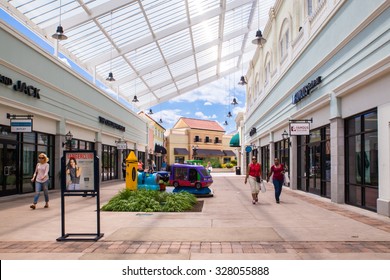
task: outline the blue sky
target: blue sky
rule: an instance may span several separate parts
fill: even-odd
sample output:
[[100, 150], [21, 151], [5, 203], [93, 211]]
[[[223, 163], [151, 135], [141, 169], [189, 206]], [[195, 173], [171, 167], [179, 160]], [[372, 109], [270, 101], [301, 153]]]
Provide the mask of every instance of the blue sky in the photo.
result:
[[[208, 120], [214, 120], [218, 122], [225, 128], [226, 132], [231, 132], [236, 129], [235, 118], [238, 112], [245, 110], [245, 87], [237, 84], [241, 76], [241, 73], [236, 73], [204, 86], [175, 98], [167, 102], [152, 107], [154, 114], [150, 116], [157, 121], [161, 118], [163, 121], [162, 126], [167, 129], [171, 128], [177, 121], [181, 117], [185, 117]], [[238, 105], [231, 105], [233, 98], [236, 98]], [[227, 116], [229, 110], [233, 116], [229, 118]], [[223, 125], [225, 121], [229, 122], [227, 126]]]
[[[238, 112], [245, 110], [245, 86], [238, 85], [242, 72], [237, 72], [221, 79], [165, 102], [152, 107], [154, 114], [150, 116], [157, 121], [163, 120], [162, 126], [166, 129], [170, 129], [177, 122], [180, 117], [185, 117], [208, 120], [215, 120], [223, 127], [228, 134], [236, 130], [235, 118]], [[25, 36], [30, 38], [39, 45], [42, 49], [51, 54], [54, 54], [54, 48], [45, 40], [29, 30], [28, 28], [12, 17], [2, 9], [0, 9], [0, 17], [11, 26]], [[88, 80], [92, 82], [92, 78], [90, 74], [85, 71], [71, 60], [59, 52], [58, 56], [64, 63]], [[116, 99], [118, 95], [102, 83], [97, 80], [96, 85]], [[140, 111], [134, 105], [120, 98], [118, 100], [129, 108], [136, 112]], [[233, 98], [236, 98], [238, 105], [231, 105]], [[227, 115], [230, 110], [232, 117], [228, 118]], [[223, 125], [226, 120], [229, 125]]]

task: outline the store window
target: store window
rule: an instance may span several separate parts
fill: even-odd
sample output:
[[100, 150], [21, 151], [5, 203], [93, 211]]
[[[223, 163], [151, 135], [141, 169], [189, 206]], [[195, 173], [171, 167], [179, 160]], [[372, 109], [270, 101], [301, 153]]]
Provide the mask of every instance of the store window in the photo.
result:
[[8, 195], [34, 192], [34, 187], [31, 181], [32, 174], [34, 173], [38, 158], [39, 153], [45, 153], [49, 158], [50, 169], [49, 176], [50, 180], [49, 189], [54, 189], [54, 170], [55, 166], [54, 155], [54, 136], [49, 134], [33, 132], [29, 133], [12, 133], [9, 126], [0, 126], [0, 196], [4, 196]]
[[378, 196], [378, 142], [377, 119], [377, 112], [375, 110], [352, 117], [345, 120], [346, 138], [346, 203], [368, 209], [374, 211], [377, 209], [376, 203]]
[[266, 177], [270, 169], [270, 154], [269, 145], [267, 145], [262, 147], [261, 148], [261, 163], [263, 178], [267, 178]]
[[118, 152], [116, 146], [102, 145], [102, 172], [101, 177], [102, 175], [102, 181], [107, 181], [111, 180], [118, 179]]
[[298, 144], [298, 189], [322, 196], [330, 198], [331, 186], [331, 169], [330, 162], [331, 158], [330, 147], [330, 127], [328, 124], [327, 126], [310, 131], [310, 135], [306, 136], [297, 136]]
[[288, 169], [289, 167], [289, 139], [285, 139], [281, 141], [275, 143], [275, 158], [278, 158], [283, 165]]

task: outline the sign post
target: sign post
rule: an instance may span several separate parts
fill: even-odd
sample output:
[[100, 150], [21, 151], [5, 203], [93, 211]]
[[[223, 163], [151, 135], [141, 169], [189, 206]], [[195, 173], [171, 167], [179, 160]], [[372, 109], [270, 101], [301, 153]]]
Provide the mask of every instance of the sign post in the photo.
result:
[[[61, 161], [61, 236], [57, 238], [57, 241], [97, 241], [104, 235], [100, 230], [100, 201], [99, 178], [99, 159], [96, 155], [96, 151], [64, 151]], [[96, 197], [96, 227], [97, 225], [96, 233], [66, 233], [65, 226], [65, 197], [80, 196], [84, 197], [87, 196]]]

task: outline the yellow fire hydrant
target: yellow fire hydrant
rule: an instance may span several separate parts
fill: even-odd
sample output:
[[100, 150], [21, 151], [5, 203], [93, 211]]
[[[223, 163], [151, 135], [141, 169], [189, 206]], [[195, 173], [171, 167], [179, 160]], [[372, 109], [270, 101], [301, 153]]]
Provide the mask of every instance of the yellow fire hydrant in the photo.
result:
[[138, 165], [138, 160], [134, 152], [132, 151], [131, 151], [126, 159], [126, 188], [132, 190], [137, 190], [138, 178], [138, 173], [137, 169]]

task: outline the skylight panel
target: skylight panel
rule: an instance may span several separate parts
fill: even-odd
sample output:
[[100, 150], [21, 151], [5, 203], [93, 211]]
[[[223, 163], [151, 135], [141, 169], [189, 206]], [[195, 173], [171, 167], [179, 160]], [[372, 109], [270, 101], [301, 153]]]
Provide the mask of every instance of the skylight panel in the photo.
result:
[[199, 77], [199, 80], [202, 81], [210, 78], [211, 77], [216, 76], [217, 67], [216, 66], [212, 66], [214, 67], [211, 67], [205, 70], [201, 71], [198, 73]]
[[152, 87], [161, 83], [167, 80], [171, 80], [171, 76], [169, 72], [167, 67], [163, 67], [159, 69], [145, 75], [144, 74], [144, 79], [147, 84], [151, 87]]
[[158, 48], [155, 43], [151, 43], [138, 49], [136, 51], [126, 54], [126, 58], [130, 59], [130, 62], [137, 67], [137, 71], [139, 71], [146, 68], [151, 65], [161, 61], [163, 61], [160, 53]]
[[163, 87], [155, 91], [155, 94], [160, 98], [164, 97], [173, 93], [177, 92], [177, 89], [174, 83], [170, 83], [170, 84]]
[[213, 18], [205, 20], [202, 22], [193, 26], [192, 27], [192, 34], [194, 42], [195, 48], [196, 48], [202, 45], [209, 43], [218, 39], [219, 31], [219, 17], [213, 17]]
[[194, 58], [191, 54], [191, 56], [176, 62], [169, 65], [169, 69], [170, 69], [173, 76], [176, 77], [180, 75], [190, 71], [194, 69], [195, 67]]
[[185, 30], [178, 32], [177, 32], [158, 41], [159, 44], [162, 50], [164, 56], [167, 60], [172, 57], [176, 55], [187, 51], [191, 51], [192, 49], [191, 38], [190, 39], [189, 29], [185, 29]]
[[166, 29], [181, 22], [187, 21], [187, 18], [185, 6], [185, 1], [181, 0], [169, 0], [161, 1], [149, 0], [145, 0], [141, 2], [145, 9], [146, 14], [154, 32], [156, 33], [164, 29]]
[[231, 71], [235, 66], [236, 68], [237, 64], [238, 58], [236, 57], [233, 58], [228, 60], [222, 61], [221, 62], [220, 72], [222, 73], [224, 72]]
[[211, 10], [218, 9], [220, 8], [220, 0], [189, 0], [189, 6], [190, 16], [192, 17], [199, 16], [203, 16], [203, 15]]
[[203, 51], [196, 53], [196, 57], [197, 65], [199, 68], [206, 64], [211, 63], [216, 63], [216, 62], [218, 58], [218, 48], [217, 46], [213, 46], [213, 47], [207, 49]]
[[192, 85], [196, 84], [198, 81], [197, 82], [197, 77], [196, 75], [192, 75], [190, 76], [178, 81], [176, 81], [176, 84], [179, 89], [180, 90]]

